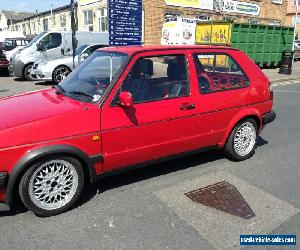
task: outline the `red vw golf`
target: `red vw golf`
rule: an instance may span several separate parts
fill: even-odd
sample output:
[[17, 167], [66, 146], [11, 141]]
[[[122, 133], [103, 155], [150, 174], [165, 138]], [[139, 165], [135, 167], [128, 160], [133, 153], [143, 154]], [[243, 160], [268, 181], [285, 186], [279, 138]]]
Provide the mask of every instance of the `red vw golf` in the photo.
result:
[[273, 94], [270, 90], [270, 81], [254, 63], [241, 51], [225, 47], [199, 46], [136, 46], [107, 48], [97, 51], [59, 85], [53, 88], [0, 99], [0, 201], [3, 207], [10, 208], [19, 196], [27, 208], [39, 216], [49, 216], [61, 213], [69, 209], [78, 199], [86, 182], [94, 183], [99, 177], [115, 173], [126, 168], [134, 167], [168, 159], [174, 156], [216, 148], [223, 148], [226, 156], [235, 161], [245, 160], [254, 154], [258, 134], [266, 125], [274, 120], [277, 115], [272, 111]]

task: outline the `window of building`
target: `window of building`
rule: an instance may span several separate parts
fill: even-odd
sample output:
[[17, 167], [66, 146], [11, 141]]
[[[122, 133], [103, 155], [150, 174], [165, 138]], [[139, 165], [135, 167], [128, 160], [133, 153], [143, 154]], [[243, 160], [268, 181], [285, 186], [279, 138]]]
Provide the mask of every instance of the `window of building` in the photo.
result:
[[241, 69], [241, 68], [229, 55], [220, 53], [210, 53], [208, 54], [198, 54], [194, 55], [194, 59], [196, 66], [198, 78], [198, 84], [200, 92], [204, 94], [222, 91], [240, 88], [244, 87], [249, 86], [249, 81], [247, 77]]
[[49, 28], [48, 23], [48, 19], [44, 19], [43, 22], [43, 29], [44, 31], [48, 31]]
[[[293, 0], [293, 6], [296, 6], [297, 4], [297, 0]], [[300, 0], [298, 0], [298, 4], [300, 7]]]
[[259, 24], [259, 20], [257, 19], [249, 19], [248, 22], [250, 24]]
[[62, 31], [66, 31], [67, 30], [66, 25], [66, 14], [61, 14], [60, 17], [60, 28]]
[[180, 97], [189, 95], [189, 78], [186, 59], [184, 55], [175, 55], [169, 56], [165, 55], [165, 56], [152, 57], [142, 58], [137, 61], [133, 67], [122, 85], [121, 90], [130, 92], [132, 94], [134, 103], [139, 103]]
[[103, 9], [99, 9], [99, 31], [102, 32], [106, 32], [108, 31], [108, 27], [107, 22], [108, 22], [107, 15], [107, 9], [105, 8], [101, 8]]
[[201, 16], [197, 16], [195, 19], [198, 21], [209, 21], [211, 19], [210, 16], [204, 15], [199, 15]]
[[84, 12], [83, 10], [84, 16], [84, 23], [85, 29], [89, 31], [93, 31], [93, 11], [91, 10], [85, 10]]
[[273, 20], [269, 22], [269, 25], [274, 26], [280, 26], [281, 24], [282, 23], [278, 20]]

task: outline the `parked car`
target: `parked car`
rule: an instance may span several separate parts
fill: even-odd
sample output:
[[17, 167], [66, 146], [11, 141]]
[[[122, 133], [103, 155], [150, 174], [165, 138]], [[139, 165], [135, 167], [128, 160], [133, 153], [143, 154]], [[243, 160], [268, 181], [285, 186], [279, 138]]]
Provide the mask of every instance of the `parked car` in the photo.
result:
[[2, 49], [8, 61], [10, 60], [10, 57], [20, 49], [22, 48], [32, 40], [28, 38], [7, 38], [4, 41], [3, 45], [2, 43]]
[[300, 60], [300, 41], [296, 41], [294, 42], [295, 44], [294, 58], [295, 62], [296, 60]]
[[[38, 80], [48, 81], [52, 81], [53, 83], [58, 84], [63, 80], [70, 74], [73, 68], [73, 57], [70, 52], [70, 54], [65, 56], [56, 58], [49, 60], [42, 60], [35, 63], [32, 68], [31, 73], [31, 77]], [[76, 51], [74, 61], [76, 67], [91, 54], [96, 50], [100, 48], [106, 47], [108, 45], [94, 44], [92, 45], [83, 45], [79, 47]]]
[[[24, 77], [28, 80], [33, 80], [30, 72], [34, 62], [41, 60], [48, 60], [59, 57], [63, 56], [67, 53], [72, 50], [72, 32], [45, 32], [40, 34], [33, 38], [31, 42], [22, 49], [17, 52], [10, 60], [9, 68], [15, 77]], [[104, 44], [108, 44], [109, 40], [108, 37], [108, 33], [98, 32], [76, 32], [77, 45], [78, 47], [84, 44], [94, 44], [99, 43]]]
[[9, 63], [4, 54], [1, 49], [0, 52], [0, 74], [1, 74], [5, 73], [3, 74], [8, 75], [8, 63]]
[[6, 119], [0, 119], [0, 200], [10, 207], [17, 197], [14, 191], [18, 191], [25, 206], [39, 216], [49, 216], [61, 213], [69, 209], [78, 199], [86, 182], [93, 183], [99, 178], [125, 170], [192, 153], [213, 149], [223, 149], [227, 157], [235, 161], [246, 160], [254, 154], [259, 133], [266, 125], [274, 120], [277, 115], [272, 111], [273, 101], [273, 94], [270, 88], [270, 81], [252, 60], [240, 50], [218, 46], [131, 46], [105, 48], [95, 52], [62, 82], [54, 87], [13, 97], [7, 97], [0, 100], [0, 113]]

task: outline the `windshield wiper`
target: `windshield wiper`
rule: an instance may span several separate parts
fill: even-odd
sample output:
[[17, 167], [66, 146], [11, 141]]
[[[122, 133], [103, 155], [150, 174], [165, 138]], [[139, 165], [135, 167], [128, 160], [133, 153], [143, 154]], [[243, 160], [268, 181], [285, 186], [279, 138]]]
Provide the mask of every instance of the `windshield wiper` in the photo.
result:
[[72, 94], [79, 95], [88, 97], [92, 99], [93, 99], [95, 98], [91, 95], [81, 91], [71, 91], [67, 93]]
[[59, 85], [54, 86], [55, 89], [57, 94], [61, 94], [62, 93], [66, 91], [63, 89], [64, 88]]

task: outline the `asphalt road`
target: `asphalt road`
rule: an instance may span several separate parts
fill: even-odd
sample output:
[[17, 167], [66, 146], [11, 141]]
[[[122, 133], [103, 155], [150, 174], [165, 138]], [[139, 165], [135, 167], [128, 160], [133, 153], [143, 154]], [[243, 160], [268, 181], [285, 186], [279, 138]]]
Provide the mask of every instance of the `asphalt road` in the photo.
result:
[[[275, 122], [266, 127], [262, 134], [254, 157], [244, 162], [236, 163], [226, 160], [218, 150], [167, 162], [105, 179], [93, 186], [87, 187], [82, 198], [75, 208], [64, 214], [49, 218], [39, 218], [30, 212], [23, 210], [15, 214], [9, 213], [0, 213], [0, 249], [161, 249], [239, 249], [239, 237], [240, 233], [259, 234], [267, 233], [296, 234], [299, 242], [300, 222], [300, 199], [299, 195], [300, 181], [300, 81], [279, 82], [274, 86], [275, 108], [278, 116]], [[247, 220], [192, 202], [183, 193], [224, 180], [226, 180], [237, 187], [256, 215], [254, 218]], [[41, 88], [50, 87], [32, 82], [14, 81], [12, 78], [0, 77], [0, 97]]]

